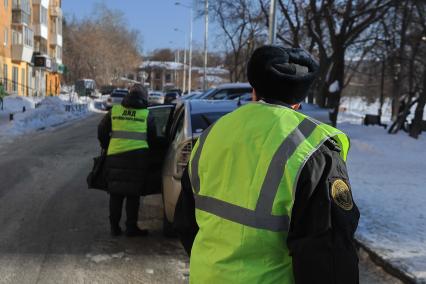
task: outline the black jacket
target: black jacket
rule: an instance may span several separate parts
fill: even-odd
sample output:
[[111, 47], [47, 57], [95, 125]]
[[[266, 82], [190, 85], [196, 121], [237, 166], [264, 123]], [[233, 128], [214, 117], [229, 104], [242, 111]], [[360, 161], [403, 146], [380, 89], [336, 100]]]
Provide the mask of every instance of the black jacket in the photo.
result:
[[[349, 208], [338, 196], [334, 195], [332, 191], [335, 181], [343, 182], [350, 188], [346, 166], [340, 155], [340, 150], [334, 141], [330, 140], [324, 143], [310, 158], [305, 165], [298, 180], [294, 206], [292, 212], [290, 228], [287, 239], [287, 243], [293, 262], [293, 270], [296, 283], [309, 284], [315, 283], [340, 284], [346, 284], [359, 283], [358, 258], [353, 238], [360, 215], [356, 204], [352, 201], [353, 207]], [[191, 248], [198, 229], [195, 217], [195, 204], [188, 172], [186, 169], [182, 179], [182, 191], [177, 204], [175, 214], [174, 226], [186, 251], [190, 255]], [[352, 199], [351, 191], [346, 197]]]
[[[123, 153], [107, 156], [105, 163], [105, 171], [108, 187], [108, 191], [111, 193], [125, 195], [145, 195], [149, 193], [147, 190], [147, 184], [150, 156], [150, 151], [147, 149], [140, 149]], [[111, 111], [109, 111], [103, 118], [98, 127], [98, 139], [102, 148], [107, 149], [109, 145], [112, 128], [111, 115]], [[127, 108], [140, 109], [147, 108], [147, 104], [136, 98], [128, 95], [123, 100], [122, 105]], [[147, 122], [148, 126], [147, 133], [149, 147], [154, 144], [152, 140], [155, 140], [155, 131], [154, 120], [152, 116], [148, 114]]]

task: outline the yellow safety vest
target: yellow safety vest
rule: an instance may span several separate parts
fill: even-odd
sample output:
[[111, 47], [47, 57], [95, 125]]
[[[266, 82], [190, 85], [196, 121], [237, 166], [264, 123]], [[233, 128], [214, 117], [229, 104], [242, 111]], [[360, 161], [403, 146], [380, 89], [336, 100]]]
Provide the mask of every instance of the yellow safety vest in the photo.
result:
[[147, 137], [147, 119], [149, 111], [146, 109], [134, 109], [126, 108], [120, 105], [114, 105], [111, 112], [112, 128], [112, 132], [110, 142], [108, 149], [107, 155], [112, 155], [139, 149], [148, 148]]
[[189, 167], [196, 205], [196, 219], [199, 229], [192, 248], [190, 264], [190, 283], [293, 283], [292, 261], [286, 243], [293, 203], [299, 175], [308, 158], [329, 138], [334, 138], [340, 146], [342, 157], [345, 161], [349, 148], [349, 138], [339, 130], [314, 120], [289, 108], [263, 103], [250, 103], [223, 117], [203, 133], [196, 144], [192, 153]]

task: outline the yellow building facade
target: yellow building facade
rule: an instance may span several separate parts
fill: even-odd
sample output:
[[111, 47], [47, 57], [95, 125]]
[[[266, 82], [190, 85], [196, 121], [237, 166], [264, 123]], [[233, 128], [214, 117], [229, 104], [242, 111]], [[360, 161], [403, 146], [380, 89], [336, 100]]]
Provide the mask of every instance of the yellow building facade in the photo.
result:
[[1, 32], [0, 39], [0, 80], [9, 95], [34, 96], [59, 95], [60, 91], [60, 74], [63, 69], [62, 62], [62, 13], [60, 0], [0, 0], [0, 28]]

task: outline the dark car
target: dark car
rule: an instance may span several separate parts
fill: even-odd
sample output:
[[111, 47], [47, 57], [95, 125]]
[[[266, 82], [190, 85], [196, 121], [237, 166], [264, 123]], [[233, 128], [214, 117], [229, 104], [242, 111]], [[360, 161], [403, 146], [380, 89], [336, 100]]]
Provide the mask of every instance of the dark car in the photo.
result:
[[175, 103], [176, 101], [180, 96], [178, 92], [169, 92], [164, 95], [164, 104], [166, 104]]
[[105, 85], [100, 87], [100, 93], [103, 95], [110, 95], [113, 91], [113, 90], [117, 88], [117, 87], [110, 85]]

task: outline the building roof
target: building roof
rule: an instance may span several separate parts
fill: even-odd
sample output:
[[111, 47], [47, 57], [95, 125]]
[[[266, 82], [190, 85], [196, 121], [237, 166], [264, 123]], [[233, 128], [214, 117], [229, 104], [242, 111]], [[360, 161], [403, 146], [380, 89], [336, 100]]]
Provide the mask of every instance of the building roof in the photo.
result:
[[168, 61], [144, 61], [139, 67], [140, 69], [153, 68], [159, 68], [169, 70], [179, 70], [183, 69], [184, 64], [176, 62]]

